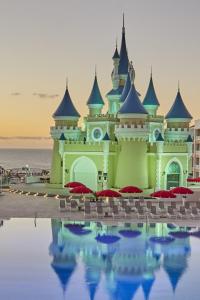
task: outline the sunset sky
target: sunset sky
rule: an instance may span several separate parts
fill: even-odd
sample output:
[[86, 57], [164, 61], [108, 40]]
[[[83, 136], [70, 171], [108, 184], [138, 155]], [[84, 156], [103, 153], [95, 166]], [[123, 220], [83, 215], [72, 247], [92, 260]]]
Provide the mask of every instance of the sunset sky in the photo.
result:
[[[125, 13], [126, 38], [129, 57], [133, 62], [136, 73], [136, 79], [135, 84], [143, 99], [149, 82], [151, 64], [153, 68], [153, 76], [156, 92], [161, 105], [159, 113], [166, 114], [175, 98], [179, 79], [184, 102], [195, 119], [200, 118], [200, 0], [194, 0], [126, 0], [122, 1], [114, 0], [54, 0], [0, 0], [0, 32], [1, 40], [0, 63], [0, 101], [1, 105], [0, 114], [0, 146], [25, 146], [30, 143], [49, 146], [49, 139], [36, 139], [32, 141], [28, 137], [49, 137], [49, 128], [53, 123], [52, 115], [64, 94], [66, 77], [69, 79], [69, 90], [74, 103], [78, 111], [83, 115], [87, 113], [86, 102], [90, 93], [94, 77], [94, 69], [97, 64], [98, 81], [103, 97], [111, 88], [112, 57], [117, 37], [119, 47], [121, 40], [122, 13]], [[12, 137], [27, 137], [25, 139]]]

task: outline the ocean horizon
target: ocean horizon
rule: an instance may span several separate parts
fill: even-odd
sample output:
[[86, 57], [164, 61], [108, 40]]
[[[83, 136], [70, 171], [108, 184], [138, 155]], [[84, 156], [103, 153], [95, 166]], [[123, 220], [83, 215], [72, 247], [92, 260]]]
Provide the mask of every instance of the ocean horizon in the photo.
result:
[[39, 149], [23, 148], [1, 148], [0, 151], [0, 166], [1, 166], [6, 169], [23, 167], [27, 165], [32, 168], [35, 168], [50, 169], [51, 162], [51, 158], [52, 150], [43, 148]]

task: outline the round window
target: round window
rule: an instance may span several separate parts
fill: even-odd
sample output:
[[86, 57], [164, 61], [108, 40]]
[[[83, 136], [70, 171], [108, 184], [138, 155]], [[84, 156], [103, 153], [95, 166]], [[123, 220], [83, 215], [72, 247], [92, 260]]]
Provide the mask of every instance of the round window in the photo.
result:
[[102, 129], [100, 128], [94, 128], [92, 134], [93, 139], [96, 140], [101, 140], [102, 138], [103, 132], [102, 134]]

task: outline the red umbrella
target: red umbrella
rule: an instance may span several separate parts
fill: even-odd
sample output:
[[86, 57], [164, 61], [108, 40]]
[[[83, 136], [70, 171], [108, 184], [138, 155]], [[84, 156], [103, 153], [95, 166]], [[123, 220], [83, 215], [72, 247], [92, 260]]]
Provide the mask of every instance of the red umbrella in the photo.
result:
[[184, 187], [178, 187], [174, 188], [170, 191], [175, 194], [180, 194], [184, 195], [189, 194], [193, 194], [193, 191], [191, 189]]
[[119, 192], [124, 193], [141, 193], [144, 191], [139, 188], [135, 186], [127, 186], [119, 190]]
[[159, 190], [161, 191], [157, 191], [151, 194], [150, 196], [154, 197], [163, 198], [176, 198], [176, 195], [174, 194], [170, 191], [164, 190]]
[[190, 182], [200, 182], [200, 177], [196, 177], [198, 178], [188, 178], [187, 181]]
[[64, 187], [73, 188], [80, 186], [85, 186], [85, 185], [79, 182], [77, 182], [73, 181], [75, 182], [70, 182], [64, 185], [66, 186]]
[[82, 186], [78, 186], [74, 188], [70, 191], [70, 193], [77, 194], [89, 194], [93, 193], [93, 191], [85, 186], [83, 184]]
[[116, 191], [108, 189], [107, 190], [103, 190], [96, 193], [96, 196], [99, 197], [121, 197], [121, 194]]

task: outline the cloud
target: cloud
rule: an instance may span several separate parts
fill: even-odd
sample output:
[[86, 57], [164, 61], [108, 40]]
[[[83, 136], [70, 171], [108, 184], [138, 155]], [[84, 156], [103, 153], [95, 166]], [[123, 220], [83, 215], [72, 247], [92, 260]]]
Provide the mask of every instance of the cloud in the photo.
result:
[[33, 96], [36, 96], [40, 98], [46, 99], [50, 98], [48, 99], [53, 99], [59, 97], [59, 95], [57, 94], [53, 94], [39, 93], [33, 93]]
[[17, 140], [15, 139], [20, 140], [48, 140], [52, 138], [50, 137], [34, 136], [14, 136], [8, 137], [0, 136], [0, 140]]
[[19, 92], [14, 92], [10, 94], [13, 96], [20, 96], [22, 94]]

